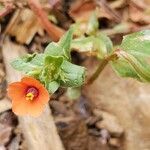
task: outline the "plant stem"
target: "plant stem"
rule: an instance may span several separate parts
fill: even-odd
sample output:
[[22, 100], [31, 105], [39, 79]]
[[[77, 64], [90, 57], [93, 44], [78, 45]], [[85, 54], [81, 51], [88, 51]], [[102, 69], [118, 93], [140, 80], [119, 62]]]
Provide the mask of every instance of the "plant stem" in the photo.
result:
[[98, 67], [94, 73], [89, 79], [87, 82], [87, 84], [92, 84], [103, 70], [108, 63], [108, 60], [107, 59], [103, 59], [99, 64]]
[[108, 57], [103, 59], [99, 64], [98, 67], [91, 77], [89, 78], [86, 84], [91, 84], [96, 80], [99, 75], [104, 69], [110, 60], [117, 59], [118, 58], [117, 53], [113, 53], [112, 55], [108, 56]]

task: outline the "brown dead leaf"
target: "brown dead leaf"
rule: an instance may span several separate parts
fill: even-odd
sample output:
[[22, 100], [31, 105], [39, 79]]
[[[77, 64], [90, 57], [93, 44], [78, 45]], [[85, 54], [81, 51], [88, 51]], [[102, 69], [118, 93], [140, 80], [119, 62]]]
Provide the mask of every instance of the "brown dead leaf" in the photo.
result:
[[148, 10], [150, 6], [150, 4], [148, 8], [146, 3], [143, 2], [145, 1], [136, 1], [136, 3], [135, 0], [133, 1], [135, 2], [131, 2], [130, 4], [129, 7], [129, 18], [134, 22], [142, 24], [150, 24], [150, 14], [146, 13], [146, 10]]
[[5, 32], [6, 33], [10, 34], [11, 36], [15, 36], [17, 41], [23, 44], [29, 44], [33, 38], [34, 36], [37, 32], [41, 33], [43, 31], [41, 31], [42, 29], [36, 17], [33, 12], [29, 9], [23, 9], [21, 10], [20, 9], [16, 10], [16, 11], [11, 19], [11, 20], [8, 25]]
[[95, 0], [96, 1], [89, 0], [85, 0], [79, 1], [79, 0], [72, 3], [72, 4], [69, 11], [69, 15], [76, 21], [85, 21], [89, 20], [89, 16], [90, 17], [92, 12], [96, 10], [97, 14], [97, 17], [100, 18], [106, 18], [110, 20], [113, 20], [117, 22], [120, 22], [121, 19], [119, 14], [113, 9], [110, 7], [109, 6], [107, 2], [105, 0], [101, 1]]
[[11, 134], [12, 128], [12, 127], [2, 124], [0, 124], [0, 145], [5, 145], [9, 140]]
[[96, 8], [96, 4], [92, 1], [88, 1], [82, 0], [80, 1], [78, 0], [73, 3], [72, 4], [69, 11], [69, 15], [76, 21], [87, 21], [89, 18], [91, 14], [95, 9]]
[[28, 0], [28, 4], [29, 6], [35, 14], [37, 18], [42, 26], [46, 31], [52, 40], [56, 41], [60, 40], [58, 39], [66, 32], [63, 29], [53, 24], [48, 20], [48, 16], [44, 10], [43, 9], [41, 5], [38, 1], [39, 0]]
[[19, 133], [18, 135], [14, 137], [11, 141], [11, 142], [8, 146], [8, 150], [16, 150], [20, 149], [21, 135]]

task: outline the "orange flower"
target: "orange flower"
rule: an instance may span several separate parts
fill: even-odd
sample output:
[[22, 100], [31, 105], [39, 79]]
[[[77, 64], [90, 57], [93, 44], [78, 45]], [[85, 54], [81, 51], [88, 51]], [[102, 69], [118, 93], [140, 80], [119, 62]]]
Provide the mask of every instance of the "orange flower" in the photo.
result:
[[8, 87], [8, 95], [12, 100], [12, 110], [15, 114], [20, 115], [27, 115], [27, 114], [32, 116], [36, 116], [40, 115], [40, 114], [43, 110], [45, 105], [49, 100], [49, 94], [45, 87], [37, 80], [31, 77], [25, 77], [21, 79], [21, 82], [17, 82], [11, 83]]

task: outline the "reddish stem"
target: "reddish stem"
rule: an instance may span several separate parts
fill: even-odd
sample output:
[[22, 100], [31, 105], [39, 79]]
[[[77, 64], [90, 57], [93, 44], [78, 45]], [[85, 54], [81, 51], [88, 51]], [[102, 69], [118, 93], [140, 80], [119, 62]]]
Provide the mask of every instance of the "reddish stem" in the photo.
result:
[[39, 2], [37, 1], [39, 0], [28, 0], [28, 3], [30, 7], [36, 15], [44, 29], [45, 29], [50, 37], [53, 41], [58, 41], [60, 38], [65, 32], [64, 30], [51, 23], [48, 19], [48, 17], [46, 13], [42, 8]]

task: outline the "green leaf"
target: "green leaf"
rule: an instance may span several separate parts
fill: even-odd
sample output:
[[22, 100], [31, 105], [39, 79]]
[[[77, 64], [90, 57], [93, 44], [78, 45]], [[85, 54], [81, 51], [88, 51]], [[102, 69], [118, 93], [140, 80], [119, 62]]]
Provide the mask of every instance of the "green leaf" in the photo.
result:
[[150, 30], [144, 30], [146, 31], [142, 31], [130, 34], [123, 37], [123, 40], [121, 46], [119, 47], [125, 51], [130, 52], [128, 53], [138, 56], [138, 54], [141, 58], [142, 54], [144, 56], [150, 56]]
[[85, 26], [86, 23], [84, 22], [77, 22], [71, 25], [74, 30], [74, 32], [73, 32], [75, 36], [80, 37], [84, 35], [86, 29], [83, 29], [82, 26]]
[[60, 70], [60, 66], [61, 66], [63, 61], [63, 57], [59, 56], [47, 56], [45, 59], [44, 66], [41, 72], [40, 77], [41, 82], [44, 82], [45, 86], [48, 88], [50, 82], [56, 80], [57, 80], [58, 76], [59, 78]]
[[60, 40], [58, 43], [61, 48], [62, 48], [64, 52], [64, 56], [68, 59], [70, 60], [71, 59], [70, 52], [71, 45], [73, 34], [73, 27], [70, 27], [70, 28], [66, 33]]
[[113, 49], [113, 45], [109, 37], [104, 34], [100, 34], [96, 36], [82, 37], [75, 39], [72, 41], [71, 48], [74, 49], [79, 50], [81, 52], [97, 52], [97, 56], [102, 59], [106, 56], [112, 53]]
[[89, 37], [81, 37], [73, 40], [71, 44], [71, 48], [74, 49], [79, 50], [81, 52], [92, 52], [90, 51], [94, 50], [94, 44], [93, 43], [94, 39], [93, 38], [95, 37], [91, 36]]
[[40, 68], [40, 67], [34, 64], [29, 63], [31, 62], [26, 62], [26, 59], [22, 58], [18, 58], [16, 59], [12, 62], [11, 63], [12, 67], [17, 70], [20, 71], [21, 71], [25, 73], [29, 72], [30, 71], [34, 71]]
[[60, 80], [61, 86], [68, 87], [77, 87], [81, 86], [84, 82], [85, 78], [85, 68], [80, 66], [75, 65], [67, 61], [64, 61], [61, 67], [62, 73], [60, 75]]
[[70, 28], [60, 40], [58, 43], [52, 42], [46, 47], [44, 54], [51, 56], [62, 56], [66, 59], [69, 60], [71, 59], [70, 54], [70, 49], [72, 38], [73, 32], [73, 28]]
[[145, 61], [145, 60], [134, 57], [134, 56], [123, 51], [120, 51], [119, 54], [119, 59], [117, 60], [112, 61], [112, 64], [116, 72], [121, 76], [126, 77], [130, 77], [138, 79], [140, 81], [146, 82], [150, 82], [150, 65], [148, 65]]
[[127, 60], [123, 58], [119, 58], [119, 59], [112, 61], [111, 64], [113, 68], [113, 69], [119, 76], [124, 77], [129, 77], [134, 78], [140, 80], [140, 79], [135, 70], [134, 69]]
[[49, 83], [48, 86], [48, 90], [50, 94], [52, 94], [59, 88], [60, 84], [58, 82], [54, 81], [53, 81]]
[[97, 29], [98, 31], [99, 23], [95, 12], [93, 12], [89, 20], [87, 27], [87, 32], [85, 32], [89, 35], [93, 35], [96, 34]]
[[48, 45], [45, 49], [44, 53], [45, 55], [56, 56], [62, 56], [63, 55], [63, 51], [61, 47], [56, 43], [54, 42], [52, 42], [49, 44]]
[[95, 49], [99, 50], [98, 51], [98, 57], [102, 59], [107, 56], [111, 54], [113, 50], [113, 45], [109, 37], [104, 34], [100, 33], [101, 34], [97, 35], [97, 38], [96, 36], [94, 43], [95, 41]]
[[70, 100], [74, 100], [78, 99], [81, 95], [81, 88], [77, 87], [73, 88], [68, 88], [67, 91], [67, 95]]
[[24, 72], [27, 75], [32, 76], [36, 78], [39, 78], [39, 75], [43, 67], [44, 63], [43, 64], [45, 57], [43, 54], [28, 54], [20, 58], [18, 58], [11, 63], [12, 67], [14, 67], [16, 70]]
[[144, 30], [146, 31], [142, 31], [130, 34], [123, 37], [123, 40], [121, 45], [120, 46], [118, 51], [115, 51], [118, 53], [119, 59], [112, 61], [112, 65], [115, 71], [121, 76], [126, 77], [130, 77], [138, 79], [139, 81], [146, 82], [150, 82], [150, 65], [149, 63], [150, 61], [148, 60], [150, 56], [150, 30]]
[[52, 66], [52, 68], [50, 69], [54, 70], [52, 69], [54, 66], [55, 69], [60, 67], [63, 61], [63, 57], [59, 56], [47, 56], [45, 59], [45, 65], [48, 66]]
[[43, 67], [42, 66], [44, 65], [45, 55], [43, 54], [37, 54], [31, 61], [30, 59], [30, 63], [35, 65]]

